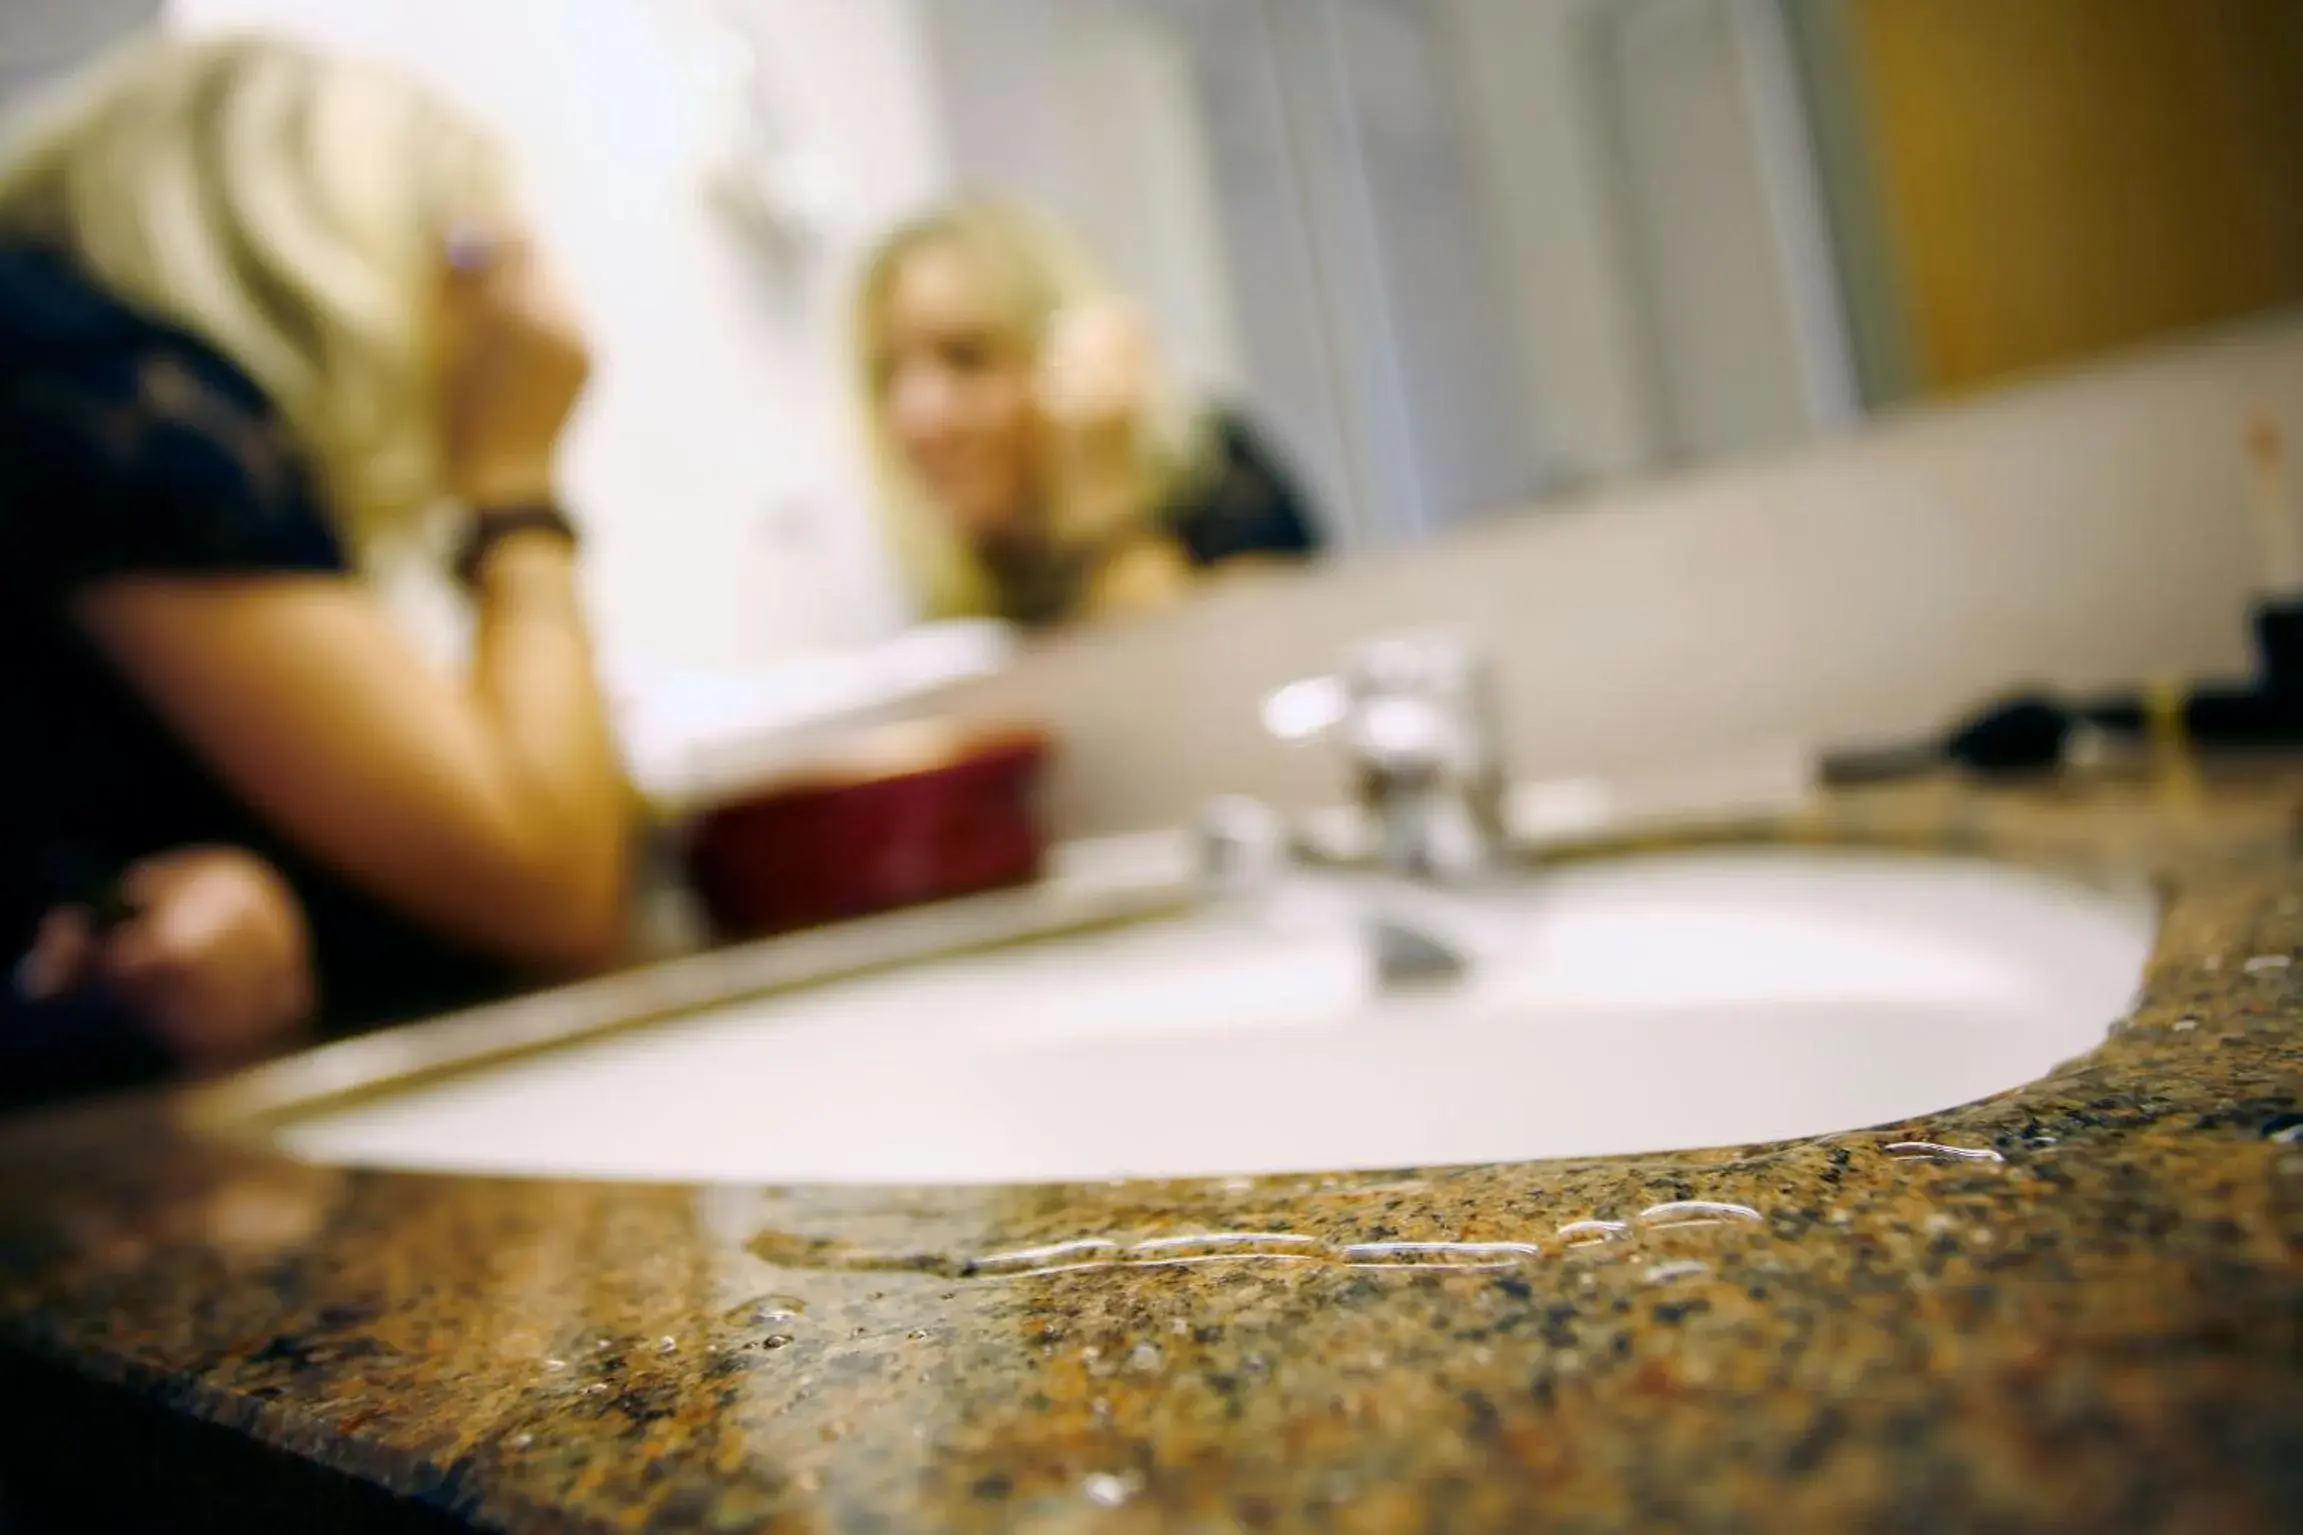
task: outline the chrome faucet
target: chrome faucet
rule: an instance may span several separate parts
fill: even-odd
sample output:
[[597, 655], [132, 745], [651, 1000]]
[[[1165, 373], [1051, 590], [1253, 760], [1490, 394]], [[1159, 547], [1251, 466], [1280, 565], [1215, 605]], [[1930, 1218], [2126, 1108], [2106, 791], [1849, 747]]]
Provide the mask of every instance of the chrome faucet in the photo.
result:
[[1265, 701], [1264, 722], [1273, 735], [1288, 741], [1333, 740], [1348, 756], [1358, 804], [1366, 820], [1373, 863], [1394, 875], [1423, 882], [1460, 883], [1488, 873], [1501, 859], [1507, 843], [1505, 804], [1507, 781], [1500, 752], [1490, 677], [1483, 658], [1466, 636], [1441, 632], [1384, 636], [1356, 647], [1336, 674], [1285, 686]]
[[[1504, 811], [1507, 778], [1500, 758], [1490, 684], [1482, 658], [1465, 638], [1439, 633], [1388, 636], [1357, 646], [1337, 673], [1288, 685], [1266, 699], [1263, 720], [1275, 737], [1292, 742], [1335, 740], [1348, 757], [1364, 831], [1364, 861], [1382, 876], [1366, 893], [1361, 922], [1377, 984], [1386, 990], [1460, 979], [1470, 967], [1465, 945], [1448, 937], [1447, 903], [1422, 887], [1471, 883], [1501, 864], [1507, 845]], [[1211, 804], [1199, 827], [1203, 874], [1212, 888], [1233, 893], [1260, 888], [1304, 845], [1267, 806], [1235, 797]]]

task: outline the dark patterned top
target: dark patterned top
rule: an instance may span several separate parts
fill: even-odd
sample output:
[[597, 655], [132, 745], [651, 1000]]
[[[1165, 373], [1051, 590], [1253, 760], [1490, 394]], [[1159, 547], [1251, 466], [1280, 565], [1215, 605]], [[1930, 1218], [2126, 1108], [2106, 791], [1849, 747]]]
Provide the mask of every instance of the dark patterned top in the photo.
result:
[[[22, 954], [43, 911], [93, 878], [101, 883], [142, 857], [199, 844], [244, 846], [278, 864], [303, 899], [312, 930], [328, 1028], [339, 1031], [446, 1005], [500, 985], [498, 972], [426, 935], [292, 849], [161, 721], [85, 636], [70, 613], [74, 597], [96, 583], [129, 575], [350, 576], [351, 566], [317, 500], [300, 456], [259, 390], [209, 348], [116, 302], [52, 253], [0, 246], [0, 721], [0, 956]], [[112, 1026], [101, 1007], [26, 1008], [11, 982], [0, 990], [0, 1073], [24, 1050], [92, 1039]]]

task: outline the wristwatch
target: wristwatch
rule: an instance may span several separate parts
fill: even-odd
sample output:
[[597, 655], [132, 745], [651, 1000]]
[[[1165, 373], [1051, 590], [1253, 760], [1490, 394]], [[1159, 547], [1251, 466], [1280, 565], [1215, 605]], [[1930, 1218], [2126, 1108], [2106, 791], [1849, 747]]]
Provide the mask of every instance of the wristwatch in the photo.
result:
[[559, 506], [547, 503], [489, 508], [475, 513], [452, 565], [457, 579], [467, 587], [476, 585], [485, 560], [499, 542], [514, 535], [529, 532], [547, 532], [574, 546], [582, 542], [576, 525]]

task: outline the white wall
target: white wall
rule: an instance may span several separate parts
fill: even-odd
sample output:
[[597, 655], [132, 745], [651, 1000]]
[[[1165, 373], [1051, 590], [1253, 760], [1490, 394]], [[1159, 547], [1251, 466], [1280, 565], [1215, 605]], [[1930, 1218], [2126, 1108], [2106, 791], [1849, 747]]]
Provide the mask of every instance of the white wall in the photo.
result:
[[1572, 480], [1608, 479], [1646, 467], [1658, 451], [1648, 378], [1644, 377], [1629, 268], [1602, 175], [1605, 156], [1589, 40], [1594, 1], [1439, 0], [1438, 10], [1460, 86], [1478, 202], [1487, 216], [1481, 233], [1497, 249], [1512, 303], [1504, 324], [1528, 373], [1529, 434], [1548, 454], [1552, 471]]
[[0, 109], [59, 72], [69, 70], [102, 48], [156, 19], [162, 0], [9, 0], [0, 6]]
[[493, 121], [521, 157], [542, 234], [563, 266], [598, 353], [597, 379], [570, 442], [569, 491], [594, 540], [588, 567], [602, 640], [612, 654], [653, 663], [726, 665], [885, 631], [901, 609], [872, 532], [849, 430], [840, 307], [855, 249], [882, 223], [939, 190], [945, 174], [915, 0], [752, 0], [789, 125], [834, 154], [847, 198], [841, 226], [816, 269], [797, 285], [775, 282], [707, 205], [695, 155], [703, 94], [689, 66], [700, 6], [650, 0], [168, 0], [178, 25], [280, 25], [334, 46], [371, 51], [414, 69]]
[[[1792, 89], [1787, 79], [1753, 75], [1751, 30], [1733, 0], [1440, 0], [1437, 13], [1456, 75], [1482, 217], [1481, 232], [1508, 278], [1507, 336], [1528, 381], [1527, 431], [1544, 449], [1553, 473], [1569, 481], [1609, 480], [1662, 463], [1705, 463], [1798, 442], [1816, 430], [1818, 393], [1831, 394], [1850, 363], [1837, 357], [1818, 380], [1802, 347], [1809, 312], [1794, 306], [1782, 219], [1805, 210], [1770, 181], [1761, 145], [1784, 111], [1798, 127], [1797, 101], [1757, 99], [1755, 89]], [[1815, 313], [1836, 314], [1830, 294]]]
[[1612, 87], [1615, 155], [1602, 168], [1614, 180], [1640, 280], [1636, 293], [1652, 355], [1659, 448], [1669, 462], [1699, 464], [1802, 441], [1814, 431], [1792, 303], [1760, 151], [1758, 104], [1743, 66], [1745, 43], [1728, 0], [1647, 0], [1613, 14], [1602, 66], [1593, 76]]

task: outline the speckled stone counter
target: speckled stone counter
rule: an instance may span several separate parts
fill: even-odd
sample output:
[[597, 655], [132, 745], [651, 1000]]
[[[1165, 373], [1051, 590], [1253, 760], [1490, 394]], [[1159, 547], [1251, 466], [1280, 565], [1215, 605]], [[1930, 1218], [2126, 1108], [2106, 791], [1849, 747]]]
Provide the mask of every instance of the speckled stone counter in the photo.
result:
[[167, 1097], [110, 1104], [0, 1130], [0, 1338], [19, 1479], [78, 1455], [113, 1465], [131, 1457], [192, 1483], [212, 1465], [243, 1512], [212, 1527], [816, 1530], [2182, 1529], [2303, 1529], [2303, 972], [2303, 872], [2291, 827], [2303, 770], [2254, 768], [2195, 785], [2105, 784], [2012, 794], [1933, 783], [1839, 799], [1772, 836], [1956, 850], [2157, 877], [2169, 903], [2144, 1002], [2097, 1050], [2033, 1085], [1927, 1119], [1792, 1144], [1606, 1160], [1206, 1183], [937, 1190], [698, 1188], [432, 1177], [315, 1168], [189, 1130]]

